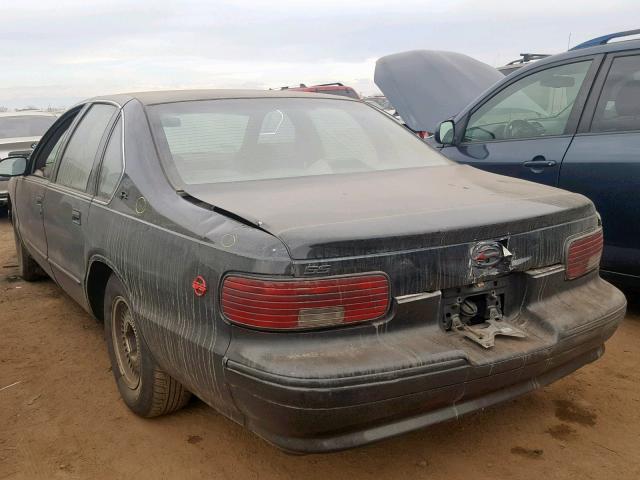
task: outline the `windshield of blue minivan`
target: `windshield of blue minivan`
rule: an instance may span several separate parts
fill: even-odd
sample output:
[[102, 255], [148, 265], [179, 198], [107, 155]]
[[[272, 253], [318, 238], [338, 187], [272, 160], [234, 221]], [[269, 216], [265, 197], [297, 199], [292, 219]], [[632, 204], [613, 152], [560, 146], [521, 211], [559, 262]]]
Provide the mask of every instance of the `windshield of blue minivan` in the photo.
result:
[[338, 174], [445, 165], [451, 163], [407, 130], [375, 109], [362, 103], [342, 100], [290, 98], [253, 98], [180, 102], [148, 106], [150, 122], [163, 161], [170, 163], [170, 171], [175, 170], [184, 185]]

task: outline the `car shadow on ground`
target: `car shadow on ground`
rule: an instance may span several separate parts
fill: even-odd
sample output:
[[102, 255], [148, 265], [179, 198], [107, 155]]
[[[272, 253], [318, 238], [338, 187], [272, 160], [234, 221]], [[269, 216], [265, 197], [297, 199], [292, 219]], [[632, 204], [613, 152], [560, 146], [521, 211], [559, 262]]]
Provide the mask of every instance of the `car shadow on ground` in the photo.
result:
[[628, 314], [626, 320], [633, 320], [640, 321], [640, 289], [621, 288], [627, 299], [627, 310]]

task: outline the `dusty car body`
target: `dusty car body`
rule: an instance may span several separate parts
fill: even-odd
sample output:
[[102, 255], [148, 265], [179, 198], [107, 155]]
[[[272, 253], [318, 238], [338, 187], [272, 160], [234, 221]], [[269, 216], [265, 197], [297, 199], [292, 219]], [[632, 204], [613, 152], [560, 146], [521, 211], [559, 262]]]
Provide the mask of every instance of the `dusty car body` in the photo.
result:
[[[139, 415], [152, 416], [180, 408], [191, 393], [280, 448], [298, 452], [325, 452], [353, 447], [411, 431], [510, 399], [558, 379], [603, 355], [604, 344], [625, 314], [625, 297], [597, 275], [602, 230], [592, 202], [580, 195], [453, 164], [376, 108], [340, 97], [291, 92], [216, 91], [150, 92], [95, 98], [70, 109], [45, 136], [30, 159], [26, 174], [11, 180], [12, 215], [22, 274], [35, 279], [36, 263], [91, 314], [103, 321], [115, 378], [126, 404]], [[83, 161], [75, 152], [93, 142], [95, 152]], [[86, 181], [76, 182], [83, 168]]]
[[[40, 137], [54, 122], [58, 115], [53, 113], [38, 111], [21, 111], [17, 112], [0, 112], [0, 158], [4, 158], [13, 152], [28, 151], [32, 149], [32, 145], [38, 141]], [[0, 169], [0, 207], [4, 208], [8, 201], [8, 180], [3, 178], [3, 173]]]

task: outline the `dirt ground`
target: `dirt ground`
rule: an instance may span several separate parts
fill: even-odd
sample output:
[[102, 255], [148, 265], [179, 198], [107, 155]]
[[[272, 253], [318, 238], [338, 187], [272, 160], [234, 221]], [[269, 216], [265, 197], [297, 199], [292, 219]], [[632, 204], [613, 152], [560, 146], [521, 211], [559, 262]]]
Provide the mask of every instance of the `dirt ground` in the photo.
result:
[[120, 400], [112, 377], [101, 327], [49, 280], [29, 284], [17, 278], [13, 234], [6, 217], [0, 220], [0, 479], [146, 478], [303, 479], [537, 479], [596, 479], [637, 480], [640, 476], [640, 303], [632, 304], [626, 320], [608, 344], [605, 356], [599, 361], [550, 386], [506, 404], [451, 422], [370, 446], [331, 455], [292, 456], [284, 454], [197, 400], [176, 414], [148, 421], [131, 414]]

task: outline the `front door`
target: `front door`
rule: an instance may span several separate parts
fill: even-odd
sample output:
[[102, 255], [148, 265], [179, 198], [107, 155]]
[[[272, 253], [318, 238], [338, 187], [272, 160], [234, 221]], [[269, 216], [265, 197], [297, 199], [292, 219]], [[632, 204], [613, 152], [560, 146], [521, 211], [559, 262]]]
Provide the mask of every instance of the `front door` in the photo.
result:
[[103, 145], [106, 131], [116, 111], [114, 105], [97, 103], [85, 110], [83, 116], [72, 133], [58, 164], [55, 179], [47, 188], [44, 219], [44, 226], [48, 244], [48, 260], [56, 280], [69, 295], [81, 304], [87, 306], [83, 289], [87, 260], [85, 248], [85, 226], [88, 220], [89, 208], [93, 192], [94, 162]]
[[497, 173], [551, 185], [557, 185], [561, 163], [570, 144], [588, 91], [586, 79], [593, 67], [593, 58], [536, 71], [508, 85], [479, 106], [468, 118], [463, 138], [458, 145], [444, 147], [443, 153], [453, 160]]
[[640, 211], [638, 207], [640, 198], [640, 52], [625, 52], [607, 58], [601, 75], [588, 102], [583, 120], [565, 159], [560, 176], [559, 187], [583, 194], [593, 201], [602, 218], [605, 243], [602, 264], [603, 270], [617, 273], [622, 281], [625, 275], [640, 276]]
[[45, 197], [52, 173], [61, 148], [67, 137], [67, 133], [79, 109], [75, 109], [68, 112], [59, 119], [43, 137], [31, 158], [29, 172], [26, 176], [18, 179], [16, 188], [14, 218], [20, 238], [31, 255], [48, 274], [53, 275], [47, 260], [47, 243], [43, 223]]

